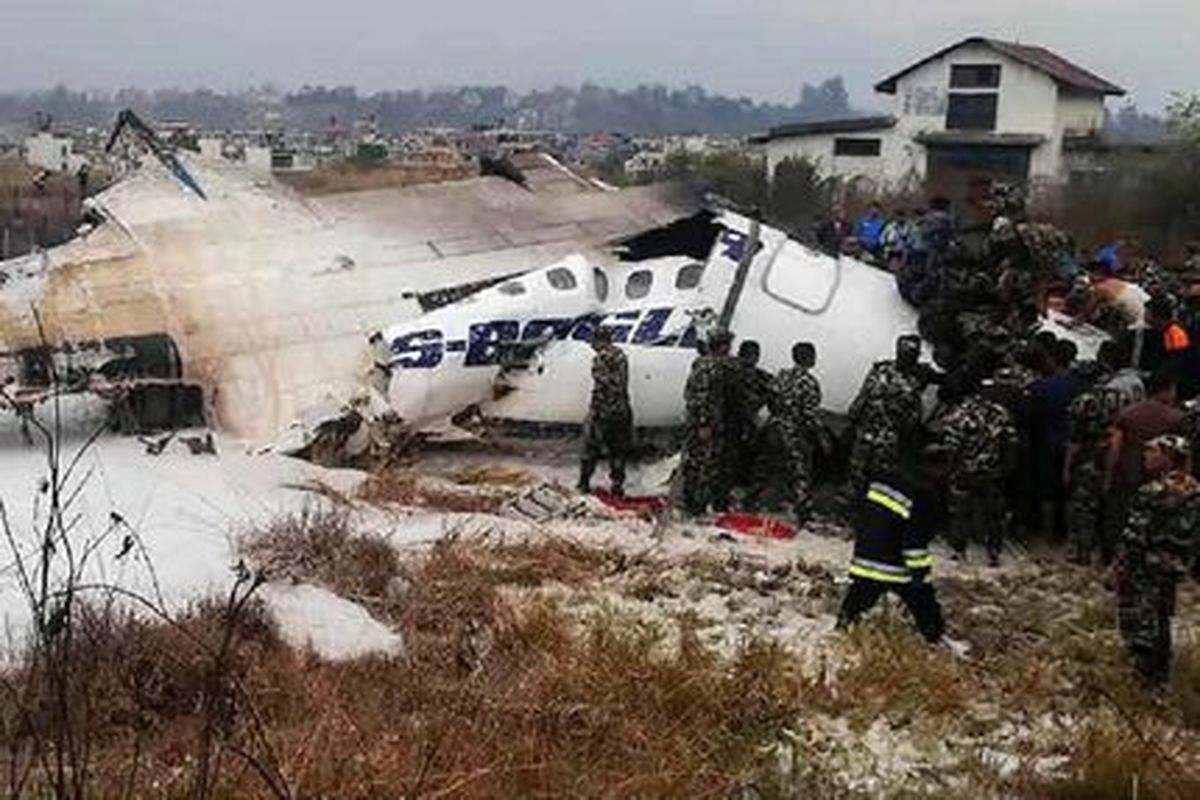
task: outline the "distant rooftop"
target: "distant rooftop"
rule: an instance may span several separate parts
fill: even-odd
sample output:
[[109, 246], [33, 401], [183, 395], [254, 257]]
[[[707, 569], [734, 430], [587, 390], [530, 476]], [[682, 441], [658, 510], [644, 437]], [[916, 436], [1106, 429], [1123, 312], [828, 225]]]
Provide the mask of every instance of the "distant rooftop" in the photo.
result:
[[896, 124], [896, 119], [888, 115], [876, 115], [874, 116], [860, 116], [787, 124], [771, 128], [765, 136], [756, 137], [756, 141], [767, 141], [772, 139], [828, 133], [850, 133], [889, 129]]
[[1045, 73], [1062, 86], [1081, 91], [1120, 96], [1125, 94], [1125, 90], [1044, 47], [1032, 45], [1027, 45], [979, 36], [972, 36], [948, 46], [888, 77], [874, 86], [877, 92], [891, 94], [896, 92], [898, 80], [922, 66], [947, 54], [952, 51], [968, 45], [981, 45]]

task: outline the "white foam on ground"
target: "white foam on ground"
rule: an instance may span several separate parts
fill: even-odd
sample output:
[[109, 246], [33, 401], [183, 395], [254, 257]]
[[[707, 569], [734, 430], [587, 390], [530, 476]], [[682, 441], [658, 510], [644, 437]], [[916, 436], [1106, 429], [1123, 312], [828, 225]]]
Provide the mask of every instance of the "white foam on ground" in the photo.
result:
[[[255, 455], [244, 452], [236, 443], [217, 439], [218, 456], [190, 454], [181, 442], [173, 442], [160, 456], [149, 455], [137, 439], [105, 436], [84, 451], [64, 496], [79, 491], [66, 513], [72, 545], [77, 555], [93, 543], [95, 548], [83, 577], [83, 583], [109, 583], [162, 603], [172, 614], [181, 611], [191, 602], [211, 596], [224, 596], [234, 581], [235, 537], [281, 514], [295, 512], [314, 502], [314, 495], [295, 487], [316, 478], [345, 488], [362, 478], [358, 474], [321, 470], [303, 462], [276, 455]], [[24, 445], [6, 425], [0, 444], [0, 497], [17, 547], [29, 564], [38, 552], [47, 499], [38, 491], [48, 474], [45, 450]], [[23, 592], [12, 545], [0, 540], [0, 624], [11, 641], [20, 639], [30, 619], [29, 603]], [[74, 458], [83, 440], [75, 436], [64, 445], [64, 463]], [[135, 531], [142, 544], [122, 554], [129, 529]], [[128, 523], [113, 525], [113, 513]]]
[[400, 635], [374, 618], [360, 605], [320, 587], [307, 584], [286, 585], [268, 584], [261, 589], [259, 594], [279, 625], [281, 634], [288, 643], [297, 648], [310, 648], [319, 655], [330, 660], [348, 660], [373, 654], [400, 655], [403, 651], [403, 641]]

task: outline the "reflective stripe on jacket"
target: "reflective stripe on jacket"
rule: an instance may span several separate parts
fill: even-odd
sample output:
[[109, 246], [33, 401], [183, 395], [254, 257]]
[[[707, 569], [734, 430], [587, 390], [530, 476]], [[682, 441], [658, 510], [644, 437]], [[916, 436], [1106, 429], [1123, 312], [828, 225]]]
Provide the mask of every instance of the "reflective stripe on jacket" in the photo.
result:
[[928, 548], [933, 529], [932, 518], [936, 512], [936, 495], [933, 489], [920, 481], [899, 471], [893, 471], [873, 478], [857, 505], [855, 520], [855, 546], [849, 569], [851, 577], [890, 583], [907, 583], [924, 577], [933, 566], [933, 557]]

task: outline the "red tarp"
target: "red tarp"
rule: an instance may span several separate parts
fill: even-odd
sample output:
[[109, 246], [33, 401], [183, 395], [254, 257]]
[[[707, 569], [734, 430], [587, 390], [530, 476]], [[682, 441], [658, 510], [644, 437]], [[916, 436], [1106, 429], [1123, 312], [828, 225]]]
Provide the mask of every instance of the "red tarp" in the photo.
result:
[[789, 539], [797, 536], [797, 529], [783, 522], [765, 515], [748, 513], [729, 513], [717, 517], [715, 524], [719, 527], [741, 534], [779, 539]]

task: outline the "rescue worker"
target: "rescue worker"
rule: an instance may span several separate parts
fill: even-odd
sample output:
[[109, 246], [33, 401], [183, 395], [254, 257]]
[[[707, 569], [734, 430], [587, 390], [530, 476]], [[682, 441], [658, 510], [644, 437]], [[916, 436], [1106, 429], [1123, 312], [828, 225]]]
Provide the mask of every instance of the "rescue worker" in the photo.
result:
[[816, 350], [812, 342], [797, 342], [792, 349], [793, 366], [782, 371], [772, 380], [770, 396], [772, 419], [779, 432], [786, 461], [785, 475], [793, 492], [793, 508], [798, 523], [802, 525], [810, 518], [812, 501], [813, 457], [819, 434], [820, 424], [818, 414], [822, 398], [820, 383], [811, 371], [816, 361]]
[[1104, 460], [1107, 447], [1110, 413], [1103, 386], [1106, 367], [1100, 359], [1095, 362], [1084, 362], [1076, 369], [1082, 388], [1068, 408], [1068, 443], [1063, 478], [1066, 494], [1065, 504], [1067, 535], [1074, 561], [1082, 566], [1089, 566], [1093, 553], [1099, 551], [1102, 562], [1107, 563], [1112, 557], [1103, 533], [1101, 512]]
[[1128, 523], [1121, 538], [1121, 553], [1117, 568], [1120, 629], [1137, 673], [1149, 686], [1163, 686], [1169, 678], [1171, 655], [1171, 618], [1174, 612], [1176, 587], [1179, 578], [1187, 574], [1194, 555], [1196, 531], [1200, 521], [1200, 485], [1190, 473], [1189, 461], [1190, 449], [1185, 438], [1175, 435], [1165, 435], [1152, 440], [1145, 446], [1144, 469], [1146, 479], [1134, 498]]
[[744, 485], [753, 492], [751, 477], [754, 472], [756, 456], [764, 447], [761, 414], [770, 401], [772, 375], [758, 366], [761, 355], [761, 349], [757, 341], [747, 340], [740, 343], [734, 364], [737, 368], [736, 416], [732, 420], [735, 452], [731, 454], [734, 461], [735, 474], [730, 476], [730, 485]]
[[1177, 407], [1177, 387], [1174, 375], [1168, 370], [1152, 374], [1144, 387], [1148, 395], [1142, 400], [1124, 407], [1116, 416], [1109, 429], [1109, 440], [1105, 460], [1104, 493], [1106, 500], [1105, 515], [1106, 534], [1113, 542], [1120, 537], [1126, 526], [1133, 498], [1143, 482], [1144, 451], [1146, 443], [1161, 436], [1180, 432], [1184, 421], [1184, 412]]
[[903, 335], [897, 339], [895, 361], [880, 361], [872, 367], [848, 412], [852, 440], [847, 468], [849, 496], [852, 500], [863, 492], [869, 472], [885, 472], [898, 463], [900, 440], [914, 433], [920, 424], [922, 387], [919, 365], [921, 342], [918, 335]]
[[844, 631], [872, 608], [883, 594], [890, 591], [899, 595], [913, 617], [918, 630], [929, 643], [939, 643], [944, 633], [944, 622], [934, 587], [928, 578], [934, 561], [928, 547], [941, 515], [936, 486], [944, 464], [942, 451], [931, 448], [926, 450], [919, 467], [910, 456], [899, 467], [869, 474], [871, 479], [863, 494], [856, 498], [854, 520], [854, 550], [849, 569], [851, 582], [840, 609], [837, 628]]
[[1073, 259], [1074, 245], [1069, 236], [1055, 225], [1026, 221], [1025, 200], [1019, 186], [998, 183], [993, 189], [993, 207], [996, 212], [988, 242], [988, 258], [1000, 269], [1000, 292], [1010, 305], [1033, 303], [1040, 311], [1044, 310], [1047, 283], [1057, 278], [1066, 279], [1074, 276], [1076, 269]]
[[592, 390], [588, 416], [585, 426], [583, 452], [580, 469], [579, 490], [586, 495], [590, 490], [590, 480], [598, 462], [602, 457], [608, 459], [611, 490], [614, 495], [623, 497], [626, 462], [632, 438], [633, 421], [628, 386], [629, 382], [627, 357], [612, 341], [611, 329], [598, 327], [593, 334]]
[[730, 456], [733, 451], [731, 421], [736, 411], [734, 392], [736, 369], [729, 356], [732, 337], [728, 332], [717, 329], [700, 349], [700, 354], [693, 362], [685, 388], [685, 425], [682, 461], [682, 497], [684, 509], [691, 515], [701, 515], [711, 508], [718, 511], [727, 510], [729, 501]]
[[982, 534], [991, 566], [998, 564], [1006, 524], [1004, 494], [1005, 480], [1017, 446], [1017, 433], [1010, 414], [997, 400], [994, 382], [988, 380], [979, 385], [979, 391], [973, 392], [944, 419], [943, 440], [949, 453], [950, 467], [948, 503], [950, 519], [949, 539], [957, 559], [965, 558], [969, 534]]

